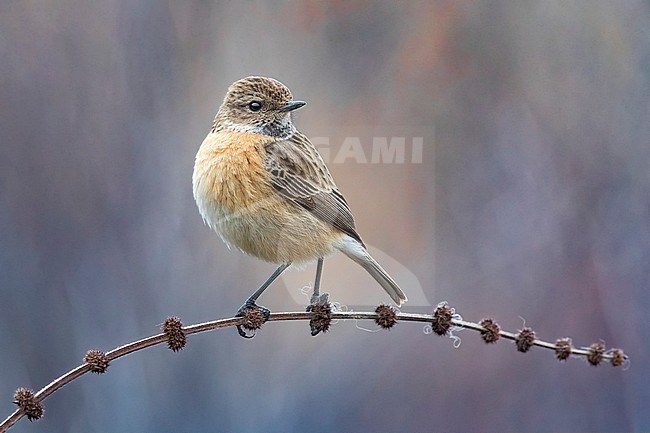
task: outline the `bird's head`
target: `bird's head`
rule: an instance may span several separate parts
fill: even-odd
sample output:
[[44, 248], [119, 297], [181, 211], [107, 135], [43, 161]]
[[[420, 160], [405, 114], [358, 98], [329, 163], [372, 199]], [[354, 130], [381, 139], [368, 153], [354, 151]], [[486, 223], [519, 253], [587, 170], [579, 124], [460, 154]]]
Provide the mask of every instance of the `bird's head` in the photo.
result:
[[282, 83], [272, 78], [256, 76], [250, 76], [234, 82], [229, 88], [215, 119], [213, 130], [219, 130], [228, 129], [233, 130], [259, 133], [276, 137], [288, 137], [296, 131], [292, 123], [291, 116], [292, 111], [306, 105], [304, 101], [294, 101], [289, 89]]

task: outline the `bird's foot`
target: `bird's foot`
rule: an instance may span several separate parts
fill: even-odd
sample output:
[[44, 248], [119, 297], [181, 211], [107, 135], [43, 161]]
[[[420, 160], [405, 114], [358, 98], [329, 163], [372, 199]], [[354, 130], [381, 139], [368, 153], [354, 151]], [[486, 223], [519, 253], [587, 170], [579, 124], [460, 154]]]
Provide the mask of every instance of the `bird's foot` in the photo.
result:
[[256, 330], [260, 329], [263, 324], [269, 319], [271, 313], [269, 309], [258, 305], [253, 301], [246, 301], [239, 309], [235, 317], [242, 317], [243, 319], [242, 323], [236, 326], [238, 332], [241, 337], [249, 339], [254, 337]]
[[312, 307], [313, 306], [317, 305], [321, 306], [325, 305], [329, 303], [329, 294], [327, 293], [323, 293], [319, 295], [317, 294], [312, 295], [311, 299], [310, 300], [310, 304], [307, 308], [306, 310], [307, 312], [311, 311]]
[[331, 306], [329, 302], [329, 297], [327, 293], [322, 293], [324, 294], [312, 296], [310, 305], [306, 309], [306, 311], [314, 313], [314, 317], [310, 321], [311, 336], [315, 336], [322, 332], [328, 332], [331, 322]]

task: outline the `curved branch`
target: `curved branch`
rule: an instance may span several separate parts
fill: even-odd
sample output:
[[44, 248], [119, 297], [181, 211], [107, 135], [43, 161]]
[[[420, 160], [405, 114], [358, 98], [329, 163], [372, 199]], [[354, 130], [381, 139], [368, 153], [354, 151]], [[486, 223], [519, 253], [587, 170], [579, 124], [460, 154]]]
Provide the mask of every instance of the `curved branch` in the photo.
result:
[[[383, 328], [390, 329], [397, 321], [427, 323], [431, 325], [431, 331], [439, 335], [448, 335], [455, 329], [463, 328], [479, 332], [486, 343], [493, 343], [502, 338], [515, 341], [520, 352], [525, 352], [533, 346], [554, 350], [558, 359], [565, 360], [571, 355], [586, 357], [591, 365], [597, 365], [602, 361], [608, 361], [615, 366], [619, 366], [627, 362], [627, 357], [620, 349], [613, 349], [606, 352], [602, 344], [594, 343], [588, 348], [576, 348], [571, 346], [570, 339], [561, 339], [554, 343], [536, 339], [532, 330], [525, 328], [517, 333], [503, 331], [492, 319], [485, 319], [478, 323], [463, 320], [449, 307], [444, 303], [439, 305], [433, 314], [419, 314], [398, 312], [385, 305], [379, 306], [375, 312], [331, 311], [329, 304], [317, 306], [306, 312], [285, 312], [271, 313], [266, 322], [310, 320], [314, 335], [314, 325], [318, 327], [317, 333], [329, 329], [331, 320], [338, 319], [373, 320]], [[173, 333], [168, 332], [167, 325], [170, 321], [178, 325], [176, 330], [183, 336], [234, 326], [240, 326], [253, 331], [260, 327], [266, 321], [246, 314], [244, 317], [231, 317], [183, 327], [177, 318], [169, 318], [165, 325], [165, 332], [123, 345], [105, 353], [92, 350], [86, 357], [86, 362], [57, 378], [35, 393], [22, 388], [17, 391], [16, 398], [19, 408], [4, 420], [0, 425], [0, 433], [5, 432], [25, 415], [31, 420], [40, 418], [42, 411], [40, 402], [67, 384], [89, 372], [103, 373], [108, 366], [108, 362], [137, 351], [167, 342], [172, 350], [180, 350], [185, 342], [178, 346], [172, 344]], [[91, 352], [104, 362], [103, 368], [98, 366], [90, 359]], [[29, 413], [29, 407], [38, 407], [39, 415]]]

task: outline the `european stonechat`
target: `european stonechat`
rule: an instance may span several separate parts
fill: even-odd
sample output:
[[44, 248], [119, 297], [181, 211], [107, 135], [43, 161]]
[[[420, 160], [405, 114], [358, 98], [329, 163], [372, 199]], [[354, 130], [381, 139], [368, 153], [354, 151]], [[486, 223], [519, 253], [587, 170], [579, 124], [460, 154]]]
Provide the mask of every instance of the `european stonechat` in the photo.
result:
[[[297, 130], [292, 121], [292, 112], [307, 103], [293, 99], [292, 94], [286, 86], [272, 78], [252, 76], [237, 81], [230, 86], [218, 111], [211, 129], [197, 153], [193, 173], [193, 195], [203, 219], [227, 244], [256, 257], [280, 265], [264, 284], [251, 295], [237, 312], [240, 316], [248, 308], [259, 310], [268, 318], [269, 310], [256, 305], [256, 301], [265, 289], [290, 265], [317, 260], [317, 267], [312, 304], [327, 302], [326, 295], [318, 294], [324, 257], [339, 250], [366, 269], [383, 288], [398, 306], [408, 300], [401, 288], [370, 255], [356, 229], [351, 210], [335, 183], [319, 153], [306, 136]], [[238, 327], [239, 335], [248, 336]]]

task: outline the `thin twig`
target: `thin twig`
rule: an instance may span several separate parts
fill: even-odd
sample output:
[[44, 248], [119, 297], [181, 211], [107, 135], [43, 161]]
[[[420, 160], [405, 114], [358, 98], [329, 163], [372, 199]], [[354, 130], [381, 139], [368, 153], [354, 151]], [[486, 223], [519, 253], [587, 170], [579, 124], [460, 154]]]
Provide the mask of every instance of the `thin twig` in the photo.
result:
[[[97, 372], [88, 361], [54, 380], [33, 395], [36, 405], [67, 384], [87, 373], [93, 371]], [[104, 354], [107, 361], [112, 361], [134, 352], [169, 341], [169, 334], [161, 333], [116, 348]], [[188, 326], [182, 328], [182, 334], [187, 335], [240, 325], [245, 327], [246, 317], [232, 317]], [[620, 350], [606, 352], [602, 350], [596, 363], [589, 358], [594, 356], [593, 344], [591, 349], [584, 349], [570, 347], [570, 354], [587, 357], [594, 366], [604, 359], [617, 366], [628, 359]], [[436, 334], [447, 335], [452, 327], [469, 329], [486, 335], [486, 318], [481, 324], [463, 320], [455, 316], [450, 316], [445, 328]], [[348, 319], [363, 320], [373, 320], [380, 324], [380, 308], [375, 312], [333, 311], [328, 313], [332, 320], [344, 320]], [[394, 319], [404, 322], [420, 322], [434, 324], [436, 320], [436, 315], [442, 308], [454, 312], [448, 307], [440, 305], [434, 314], [420, 314], [395, 312]], [[270, 314], [268, 322], [307, 320], [313, 320], [318, 318], [318, 313], [310, 312], [279, 312]], [[27, 413], [20, 407], [0, 424], [0, 433], [5, 432]], [[500, 337], [518, 342], [519, 334], [500, 330], [495, 323], [496, 329], [495, 341]], [[536, 346], [557, 351], [558, 344], [537, 339], [533, 339], [529, 344]], [[485, 342], [493, 342], [488, 340], [484, 337]]]

